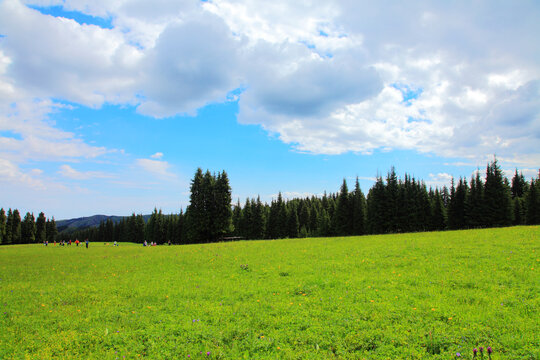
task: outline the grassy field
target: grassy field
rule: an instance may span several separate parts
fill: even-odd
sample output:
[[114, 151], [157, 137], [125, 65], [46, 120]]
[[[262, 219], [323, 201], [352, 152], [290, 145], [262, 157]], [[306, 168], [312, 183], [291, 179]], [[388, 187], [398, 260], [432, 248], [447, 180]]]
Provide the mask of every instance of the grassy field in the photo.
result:
[[481, 346], [493, 348], [492, 359], [540, 359], [540, 227], [516, 227], [514, 228], [376, 236], [241, 242], [198, 245], [146, 247], [126, 243], [116, 248], [93, 243], [89, 248], [33, 245], [0, 247], [0, 359], [141, 359], [437, 359], [472, 358], [472, 348]]

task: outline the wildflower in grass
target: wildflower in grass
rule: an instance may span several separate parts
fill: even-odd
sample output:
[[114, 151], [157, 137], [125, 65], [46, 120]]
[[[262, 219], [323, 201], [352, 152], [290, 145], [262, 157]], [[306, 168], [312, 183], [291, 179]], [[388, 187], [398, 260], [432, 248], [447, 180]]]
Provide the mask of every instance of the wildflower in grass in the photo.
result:
[[473, 348], [473, 358], [476, 358], [477, 352], [478, 350], [475, 348]]
[[491, 359], [492, 349], [489, 345], [487, 348], [487, 351], [489, 359]]
[[210, 354], [212, 353], [208, 351], [206, 354], [208, 356], [212, 355]]
[[458, 351], [456, 354], [457, 359], [458, 358], [462, 356], [461, 355]]
[[484, 351], [483, 347], [479, 347], [479, 349], [480, 357], [483, 358], [483, 349]]

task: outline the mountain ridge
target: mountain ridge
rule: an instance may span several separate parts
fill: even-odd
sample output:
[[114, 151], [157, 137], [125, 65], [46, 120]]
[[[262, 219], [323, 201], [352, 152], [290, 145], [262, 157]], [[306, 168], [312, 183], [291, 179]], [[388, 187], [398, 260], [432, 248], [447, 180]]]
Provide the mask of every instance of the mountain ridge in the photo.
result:
[[[67, 233], [79, 230], [82, 230], [100, 225], [100, 223], [111, 219], [113, 223], [117, 223], [121, 221], [126, 218], [128, 218], [132, 215], [126, 216], [106, 215], [99, 214], [90, 216], [68, 219], [60, 220], [56, 221], [56, 225], [59, 233]], [[143, 215], [145, 223], [151, 215]]]

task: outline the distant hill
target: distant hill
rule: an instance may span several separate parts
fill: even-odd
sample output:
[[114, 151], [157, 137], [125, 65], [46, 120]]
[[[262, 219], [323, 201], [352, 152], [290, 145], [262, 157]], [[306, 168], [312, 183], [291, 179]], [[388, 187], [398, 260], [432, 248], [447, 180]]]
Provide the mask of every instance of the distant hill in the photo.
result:
[[[56, 221], [57, 228], [59, 233], [69, 233], [74, 231], [81, 230], [95, 226], [99, 226], [101, 222], [106, 221], [110, 219], [115, 223], [119, 222], [123, 219], [130, 216], [118, 216], [96, 215], [92, 215], [94, 216], [75, 218], [74, 219], [60, 220]], [[145, 222], [149, 219], [150, 215], [143, 215]]]

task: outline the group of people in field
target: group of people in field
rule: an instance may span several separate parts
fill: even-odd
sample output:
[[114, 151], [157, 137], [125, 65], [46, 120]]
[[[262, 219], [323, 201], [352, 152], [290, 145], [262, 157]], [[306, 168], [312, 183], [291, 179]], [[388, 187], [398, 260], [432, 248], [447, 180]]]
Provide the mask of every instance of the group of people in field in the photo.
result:
[[[73, 242], [74, 243], [75, 243], [77, 247], [82, 242], [77, 239], [76, 240], [72, 242], [71, 238], [67, 241], [63, 240], [59, 242], [58, 243], [59, 246], [71, 246]], [[89, 246], [89, 240], [87, 239], [84, 240], [87, 249]], [[49, 243], [47, 239], [46, 241], [42, 242], [44, 246], [48, 246]], [[56, 246], [57, 244], [56, 240], [55, 242], [54, 240], [53, 245]], [[116, 241], [115, 244], [116, 246]]]
[[[72, 242], [71, 238], [67, 241], [63, 240], [59, 242], [58, 243], [59, 246], [71, 246], [73, 242], [77, 247], [78, 245], [83, 242], [76, 239], [76, 240]], [[149, 245], [146, 240], [145, 240], [143, 244], [144, 247], [149, 246], [157, 246], [157, 242], [151, 242]], [[84, 242], [87, 249], [89, 246], [89, 240], [85, 238]], [[43, 246], [48, 246], [49, 242], [47, 240], [43, 242]], [[117, 241], [114, 241], [113, 246], [118, 246], [118, 245]], [[56, 246], [58, 242], [54, 241], [54, 246]], [[171, 245], [171, 242], [169, 240], [168, 245]], [[104, 245], [108, 245], [108, 243], [104, 243]]]

